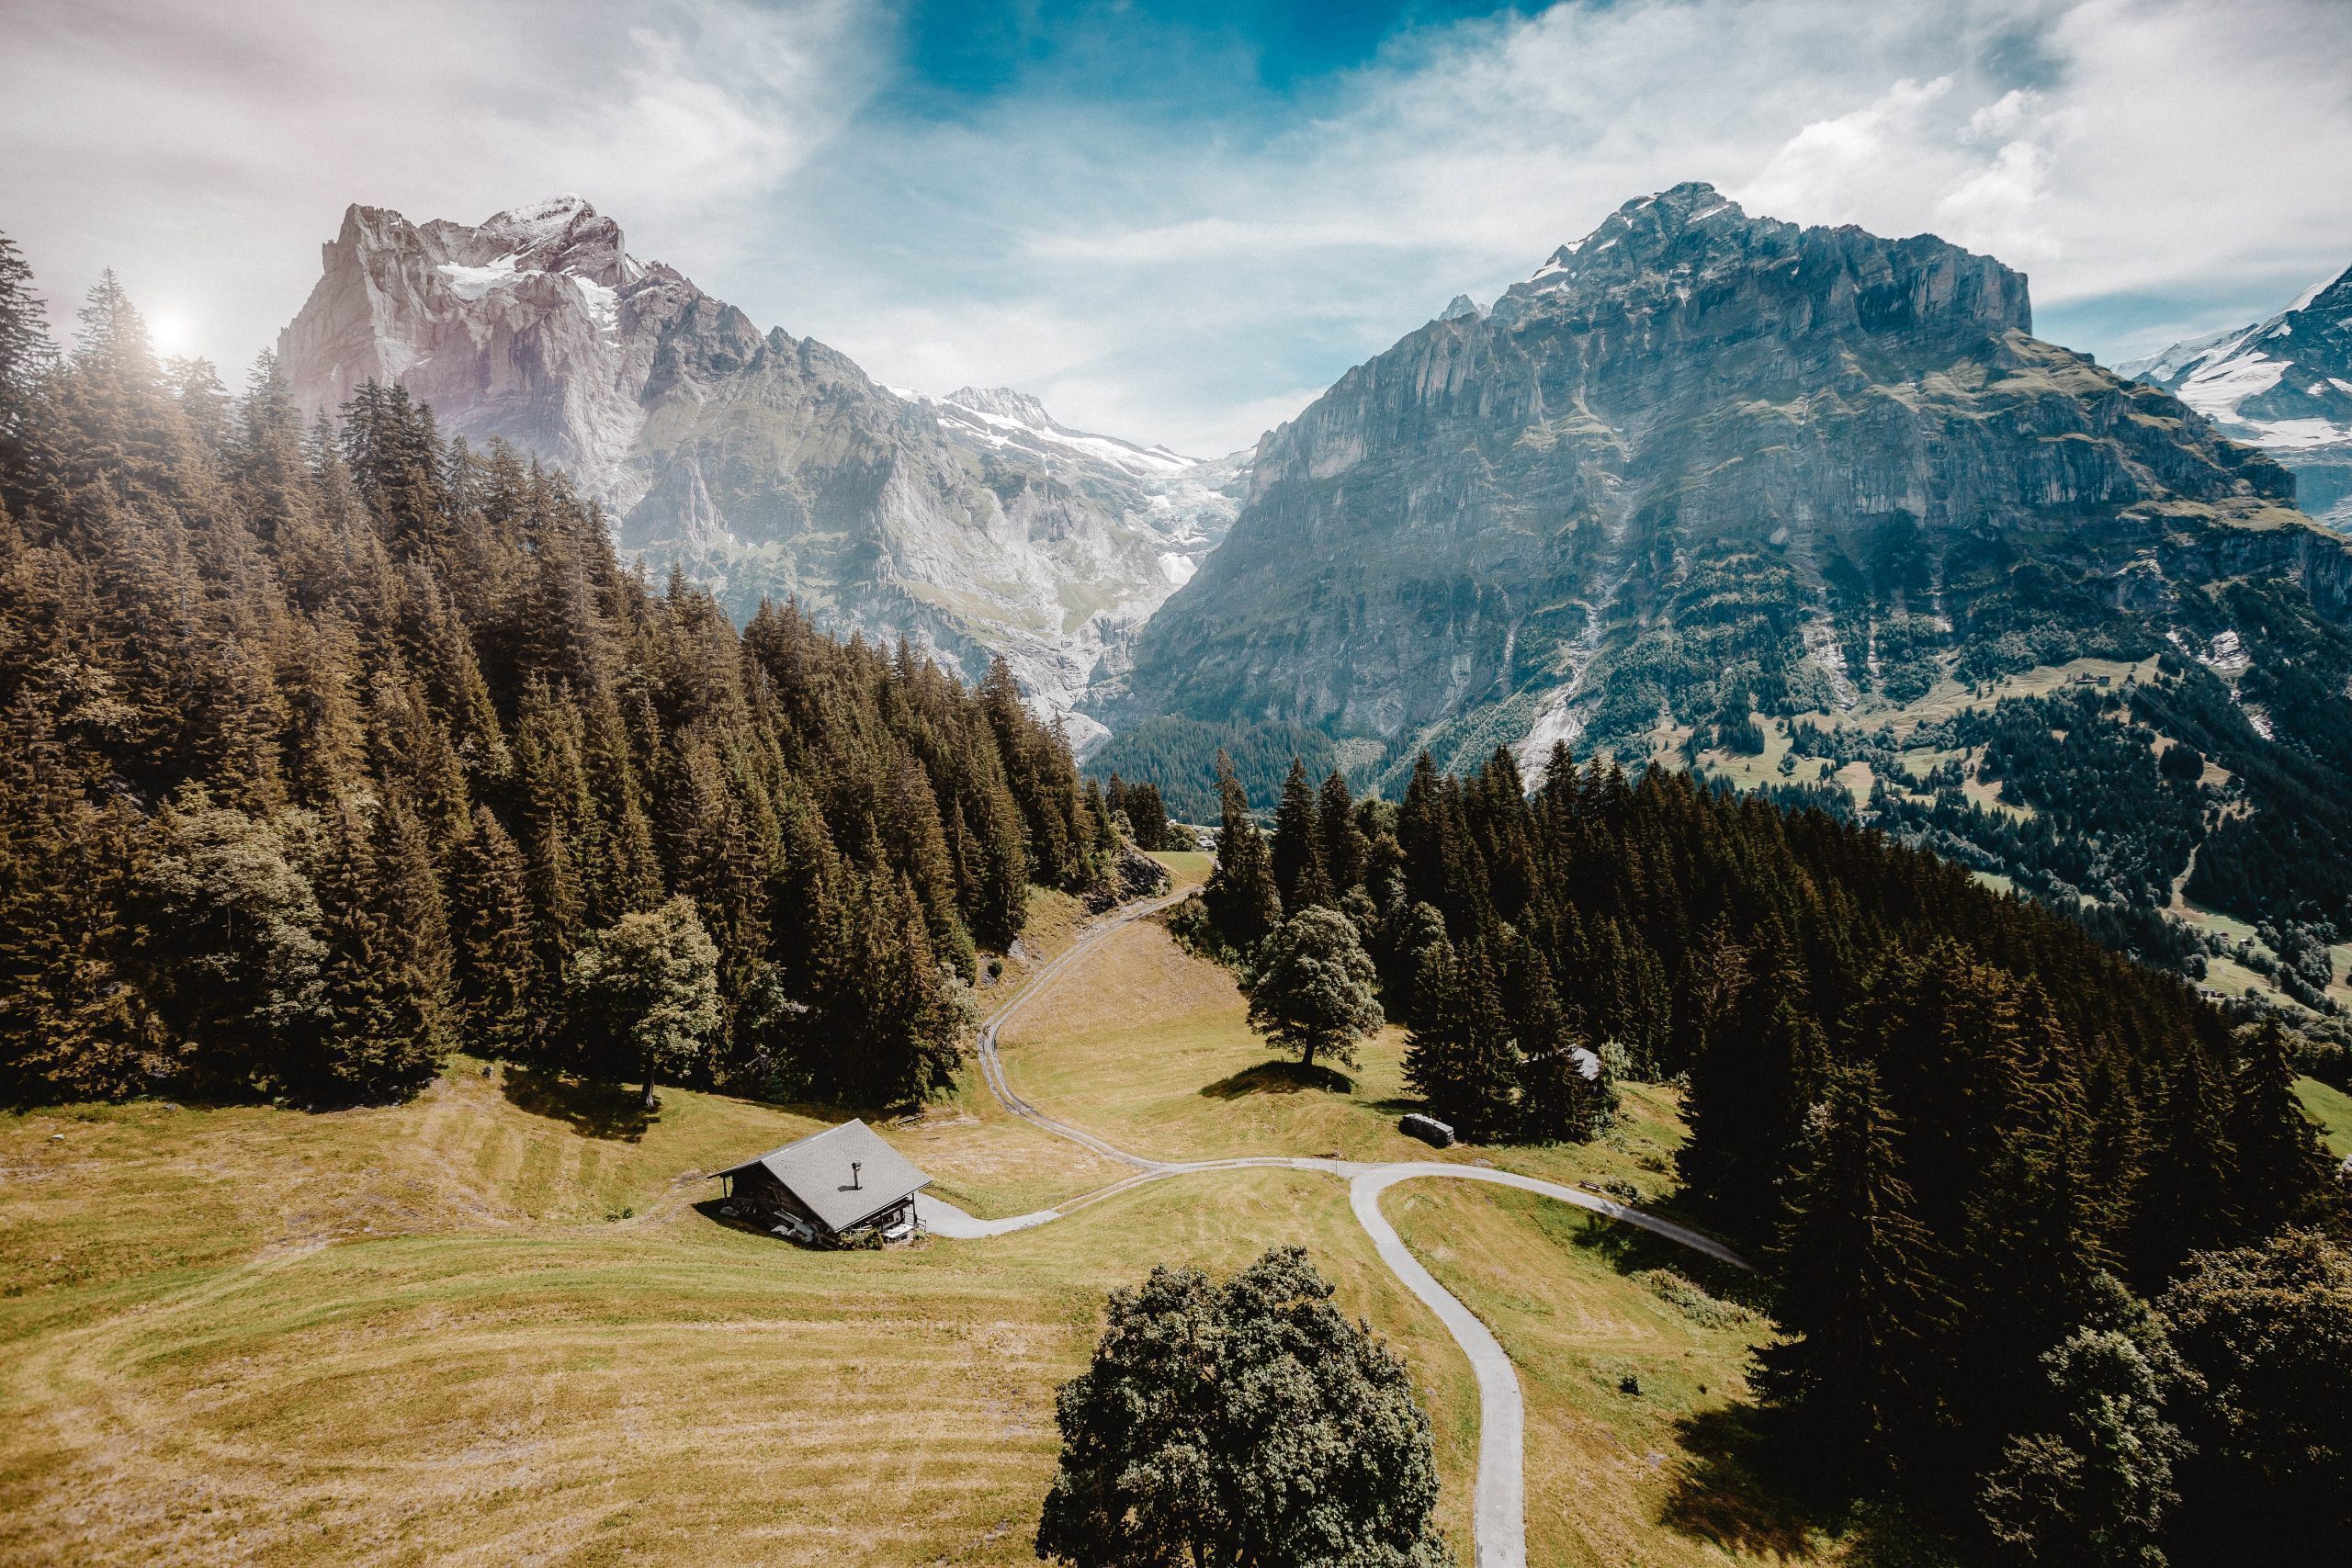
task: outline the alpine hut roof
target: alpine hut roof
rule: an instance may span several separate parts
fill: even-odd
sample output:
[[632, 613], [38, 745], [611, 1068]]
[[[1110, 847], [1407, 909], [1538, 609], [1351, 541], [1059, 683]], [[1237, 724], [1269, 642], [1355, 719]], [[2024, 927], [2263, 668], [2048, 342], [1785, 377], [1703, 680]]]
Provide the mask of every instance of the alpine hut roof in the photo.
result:
[[863, 1120], [854, 1119], [780, 1147], [754, 1160], [716, 1174], [731, 1177], [762, 1166], [828, 1227], [838, 1234], [897, 1204], [928, 1184], [931, 1179], [876, 1134]]

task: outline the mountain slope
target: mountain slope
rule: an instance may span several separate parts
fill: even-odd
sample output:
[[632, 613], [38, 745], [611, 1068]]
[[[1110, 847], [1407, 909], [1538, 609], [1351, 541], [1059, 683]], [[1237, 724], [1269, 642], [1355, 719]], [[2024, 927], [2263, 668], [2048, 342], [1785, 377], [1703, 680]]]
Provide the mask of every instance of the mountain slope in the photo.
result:
[[2340, 615], [2346, 557], [2291, 512], [2290, 479], [2272, 460], [2215, 436], [2175, 400], [2032, 337], [2025, 279], [1996, 263], [1926, 237], [1904, 241], [1750, 219], [1708, 186], [1693, 184], [1632, 203], [1504, 296], [1491, 312], [1437, 319], [1356, 370], [1257, 448], [1246, 507], [1227, 542], [1148, 629], [1131, 682], [1102, 696], [1103, 711], [1129, 721], [1159, 713], [1306, 722], [1400, 755], [1421, 744], [1640, 737], [1663, 716], [1692, 725], [1745, 698], [1769, 713], [1910, 699], [1949, 671], [1965, 678], [2153, 640], [2182, 615], [2177, 587], [2256, 568], [2297, 573], [2315, 562], [2317, 592]]
[[[2029, 780], [1967, 777], [2002, 804], [1943, 829], [1942, 843], [2027, 834], [2037, 891], [2162, 903], [2206, 844], [2189, 897], [2224, 887], [2249, 919], [2352, 930], [2352, 871], [2324, 847], [2352, 839], [2350, 549], [2292, 509], [2293, 479], [2268, 456], [2228, 440], [2176, 398], [2034, 337], [2023, 276], [1929, 236], [1902, 240], [1754, 219], [1702, 184], [1628, 204], [1483, 312], [1454, 307], [1343, 378], [1255, 451], [1247, 502], [1226, 543], [1147, 627], [1128, 679], [1100, 683], [1091, 698], [1132, 755], [1179, 724], [1322, 731], [1354, 778], [1395, 791], [1419, 749], [1458, 769], [1507, 744], [1535, 769], [1557, 739], [1630, 759], [1702, 756], [1711, 737], [1739, 752], [1797, 716], [1862, 731], [1954, 706], [1994, 678], [2090, 658], [2165, 673], [2173, 739], [2225, 761], [2211, 784], [2178, 780], [2164, 841], [2109, 852], [2143, 826], [2102, 819], [2074, 789], [2020, 830]], [[2112, 719], [2118, 769], [2157, 790], [2151, 693]], [[1857, 761], [1855, 747], [1822, 745], [1823, 769]]]
[[2235, 439], [2265, 448], [2296, 474], [2302, 510], [2340, 529], [2352, 530], [2352, 269], [2346, 269], [2261, 323], [2171, 346], [2156, 355], [2121, 365], [2118, 372], [2163, 387]]
[[279, 358], [306, 411], [334, 408], [366, 379], [396, 382], [435, 407], [445, 434], [502, 439], [560, 467], [616, 516], [622, 547], [659, 566], [675, 560], [717, 589], [740, 617], [765, 596], [797, 595], [806, 608], [841, 629], [913, 638], [976, 675], [989, 652], [1003, 652], [1041, 705], [1065, 711], [1106, 656], [1116, 669], [1136, 629], [1222, 535], [1235, 509], [1236, 461], [1216, 466], [1065, 428], [1020, 393], [966, 389], [938, 401], [892, 392], [826, 344], [755, 326], [670, 266], [631, 258], [618, 226], [576, 197], [560, 197], [467, 226], [354, 205], [322, 254], [323, 276], [280, 341]]

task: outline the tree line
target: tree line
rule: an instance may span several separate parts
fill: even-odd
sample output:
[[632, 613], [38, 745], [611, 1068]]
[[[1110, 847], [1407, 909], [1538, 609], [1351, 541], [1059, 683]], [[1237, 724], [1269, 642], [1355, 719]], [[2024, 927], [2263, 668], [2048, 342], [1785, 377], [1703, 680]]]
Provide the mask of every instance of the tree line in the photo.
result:
[[[1965, 1544], [2056, 1549], [2086, 1517], [2142, 1545], [2202, 1539], [2233, 1496], [2258, 1487], [2279, 1518], [2338, 1520], [2345, 1510], [2309, 1491], [2352, 1460], [2352, 1422], [2271, 1365], [2272, 1393], [2335, 1436], [2316, 1472], [2284, 1436], [2228, 1460], [2218, 1437], [2195, 1485], [2168, 1470], [2140, 1525], [2086, 1423], [2150, 1388], [2146, 1419], [2187, 1430], [2294, 1423], [2279, 1412], [2235, 1418], [2196, 1392], [2196, 1375], [2148, 1372], [2152, 1338], [2206, 1280], [2268, 1269], [2305, 1294], [2343, 1286], [2346, 1195], [2292, 1094], [2291, 1039], [2276, 1023], [2237, 1032], [2179, 981], [2104, 951], [2080, 926], [1869, 829], [1702, 786], [1679, 771], [1577, 767], [1563, 746], [1532, 792], [1506, 750], [1465, 780], [1420, 760], [1400, 803], [1353, 802], [1336, 775], [1317, 791], [1295, 767], [1265, 834], [1229, 771], [1218, 869], [1191, 922], [1261, 985], [1252, 967], [1304, 916], [1336, 908], [1374, 967], [1383, 1007], [1411, 1028], [1407, 1069], [1432, 1111], [1481, 1141], [1578, 1136], [1605, 1119], [1610, 1068], [1687, 1084], [1682, 1201], [1772, 1267], [1785, 1339], [1764, 1351], [1758, 1386], [1821, 1472], [1859, 1492], [1891, 1491]], [[2352, 1358], [2350, 1337], [2306, 1359]]]
[[110, 275], [91, 291], [71, 351], [53, 349], [21, 259], [0, 239], [0, 1092], [20, 1101], [167, 1092], [351, 1103], [413, 1093], [455, 1046], [603, 1076], [660, 1075], [764, 1093], [880, 1106], [920, 1099], [949, 1082], [971, 1016], [977, 950], [1005, 947], [1023, 929], [1032, 883], [1086, 893], [1102, 885], [1116, 847], [1110, 811], [1000, 663], [973, 692], [913, 651], [831, 639], [793, 604], [765, 604], [740, 633], [709, 595], [674, 575], [661, 588], [618, 562], [600, 512], [512, 449], [441, 440], [432, 412], [397, 387], [363, 386], [335, 417], [306, 425], [267, 355], [234, 397], [204, 362], [156, 360], [137, 311]]

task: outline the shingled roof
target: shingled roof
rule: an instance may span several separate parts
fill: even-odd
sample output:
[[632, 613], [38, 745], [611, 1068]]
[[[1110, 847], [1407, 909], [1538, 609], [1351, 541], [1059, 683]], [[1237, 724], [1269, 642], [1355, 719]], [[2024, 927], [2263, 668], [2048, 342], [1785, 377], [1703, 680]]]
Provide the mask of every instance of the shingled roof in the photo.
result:
[[764, 1168], [830, 1229], [839, 1233], [893, 1206], [929, 1183], [929, 1178], [879, 1137], [863, 1120], [854, 1119], [782, 1146], [756, 1159], [715, 1174], [732, 1177], [757, 1166]]

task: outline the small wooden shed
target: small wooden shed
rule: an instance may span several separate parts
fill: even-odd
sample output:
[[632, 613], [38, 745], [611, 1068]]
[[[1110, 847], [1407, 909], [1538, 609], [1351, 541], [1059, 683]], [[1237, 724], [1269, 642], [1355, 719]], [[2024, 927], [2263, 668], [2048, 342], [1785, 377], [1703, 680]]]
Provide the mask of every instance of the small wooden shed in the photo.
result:
[[891, 1242], [912, 1236], [918, 1228], [914, 1197], [931, 1179], [860, 1120], [853, 1119], [715, 1175], [734, 1214], [796, 1239], [833, 1242], [872, 1232]]

